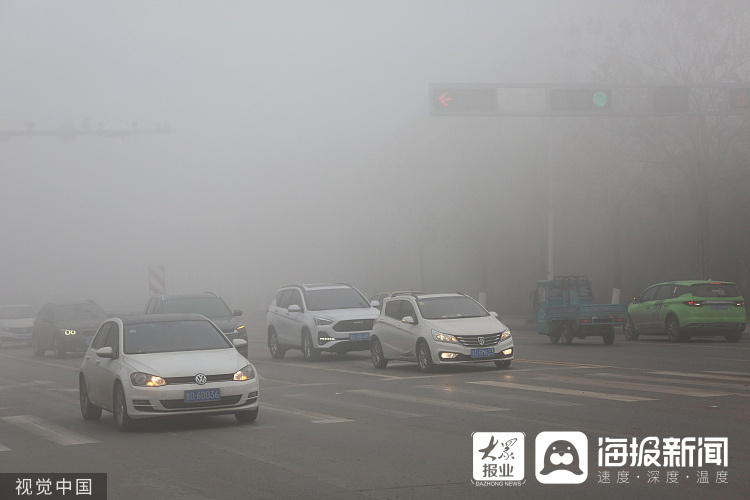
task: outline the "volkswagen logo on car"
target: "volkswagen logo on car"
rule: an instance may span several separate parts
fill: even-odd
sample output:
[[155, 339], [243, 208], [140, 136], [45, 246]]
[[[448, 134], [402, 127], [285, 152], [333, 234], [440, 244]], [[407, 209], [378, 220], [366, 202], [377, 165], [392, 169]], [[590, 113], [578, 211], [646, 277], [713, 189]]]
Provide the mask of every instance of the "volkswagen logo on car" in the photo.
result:
[[204, 385], [207, 381], [205, 374], [200, 373], [195, 376], [195, 382], [200, 385]]

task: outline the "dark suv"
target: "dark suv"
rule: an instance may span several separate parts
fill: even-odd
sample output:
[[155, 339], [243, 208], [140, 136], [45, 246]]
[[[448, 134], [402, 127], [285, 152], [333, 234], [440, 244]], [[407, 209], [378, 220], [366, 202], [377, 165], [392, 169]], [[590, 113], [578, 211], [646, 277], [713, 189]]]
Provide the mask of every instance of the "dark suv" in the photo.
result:
[[[244, 313], [240, 310], [231, 311], [227, 305], [216, 293], [210, 292], [203, 293], [176, 295], [154, 295], [147, 303], [145, 314], [186, 313], [192, 313], [199, 314], [208, 318], [219, 327], [224, 334], [232, 341], [236, 338], [247, 340], [247, 334], [245, 326], [236, 319]], [[243, 356], [247, 357], [249, 349], [246, 345], [238, 349]]]
[[33, 324], [32, 337], [33, 351], [35, 356], [43, 356], [47, 350], [53, 349], [56, 357], [63, 357], [69, 352], [85, 352], [89, 345], [96, 331], [106, 318], [105, 312], [99, 305], [92, 301], [83, 302], [47, 303], [40, 310]]

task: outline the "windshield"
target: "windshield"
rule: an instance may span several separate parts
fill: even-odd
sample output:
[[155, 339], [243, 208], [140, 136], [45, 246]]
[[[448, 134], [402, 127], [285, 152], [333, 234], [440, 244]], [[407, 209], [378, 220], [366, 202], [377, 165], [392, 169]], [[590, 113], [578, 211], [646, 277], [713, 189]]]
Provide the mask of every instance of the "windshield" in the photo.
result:
[[371, 307], [368, 301], [357, 291], [351, 288], [338, 288], [334, 289], [323, 289], [304, 292], [305, 301], [308, 309], [314, 311], [336, 309], [367, 308]]
[[29, 306], [8, 306], [6, 307], [0, 307], [0, 319], [14, 319], [33, 318], [37, 315], [36, 311], [33, 307]]
[[739, 297], [740, 294], [735, 284], [725, 283], [707, 283], [705, 284], [698, 284], [690, 286], [690, 291], [694, 297], [713, 298], [720, 298]]
[[489, 314], [482, 306], [470, 297], [462, 296], [451, 296], [449, 297], [421, 298], [417, 301], [421, 316], [425, 319], [447, 319], [488, 316]]
[[216, 329], [209, 321], [189, 320], [187, 321], [172, 321], [132, 324], [124, 325], [125, 332], [123, 342], [125, 354], [131, 354], [188, 351], [220, 349], [230, 348], [232, 345], [223, 334]]
[[105, 319], [105, 314], [101, 307], [93, 303], [81, 303], [83, 304], [78, 304], [59, 306], [55, 309], [55, 321], [69, 321], [76, 320], [99, 319]]
[[233, 315], [225, 303], [219, 298], [215, 296], [197, 297], [173, 299], [164, 300], [164, 313], [193, 313], [202, 315], [209, 318], [229, 317]]

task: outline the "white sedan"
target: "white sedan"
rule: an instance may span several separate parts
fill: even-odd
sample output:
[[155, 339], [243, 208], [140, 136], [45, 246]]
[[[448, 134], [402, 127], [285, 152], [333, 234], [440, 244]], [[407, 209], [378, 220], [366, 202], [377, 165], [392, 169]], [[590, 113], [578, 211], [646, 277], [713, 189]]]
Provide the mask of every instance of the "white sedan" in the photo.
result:
[[85, 420], [99, 419], [103, 410], [113, 412], [118, 429], [125, 431], [133, 428], [135, 419], [139, 419], [181, 414], [222, 414], [233, 413], [239, 422], [248, 422], [256, 420], [259, 409], [259, 384], [256, 370], [236, 349], [247, 344], [245, 340], [237, 339], [232, 343], [208, 318], [194, 314], [167, 314], [110, 318], [101, 325], [88, 348], [79, 372], [79, 388], [81, 413]]

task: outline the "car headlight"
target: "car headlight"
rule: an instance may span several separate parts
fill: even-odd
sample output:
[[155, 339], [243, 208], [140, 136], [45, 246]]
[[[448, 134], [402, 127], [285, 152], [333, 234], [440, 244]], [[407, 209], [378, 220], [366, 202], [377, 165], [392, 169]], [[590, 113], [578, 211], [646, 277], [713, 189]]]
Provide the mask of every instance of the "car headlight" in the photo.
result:
[[432, 334], [434, 339], [439, 342], [458, 343], [458, 341], [455, 336], [443, 333], [436, 330], [432, 330]]
[[315, 317], [314, 320], [316, 325], [319, 326], [329, 325], [333, 323], [333, 320], [325, 318], [317, 317]]
[[134, 386], [139, 386], [156, 387], [166, 385], [166, 381], [161, 377], [141, 372], [134, 372], [130, 377], [132, 382]]
[[233, 379], [236, 381], [241, 381], [253, 379], [255, 376], [255, 372], [252, 365], [248, 364], [243, 368], [235, 373]]
[[76, 335], [76, 330], [70, 329], [61, 329], [61, 333], [62, 333], [67, 336]]
[[244, 325], [237, 327], [235, 331], [239, 335], [245, 334], [246, 330]]
[[503, 331], [500, 340], [501, 341], [505, 340], [511, 337], [511, 332], [509, 329], [504, 332]]

